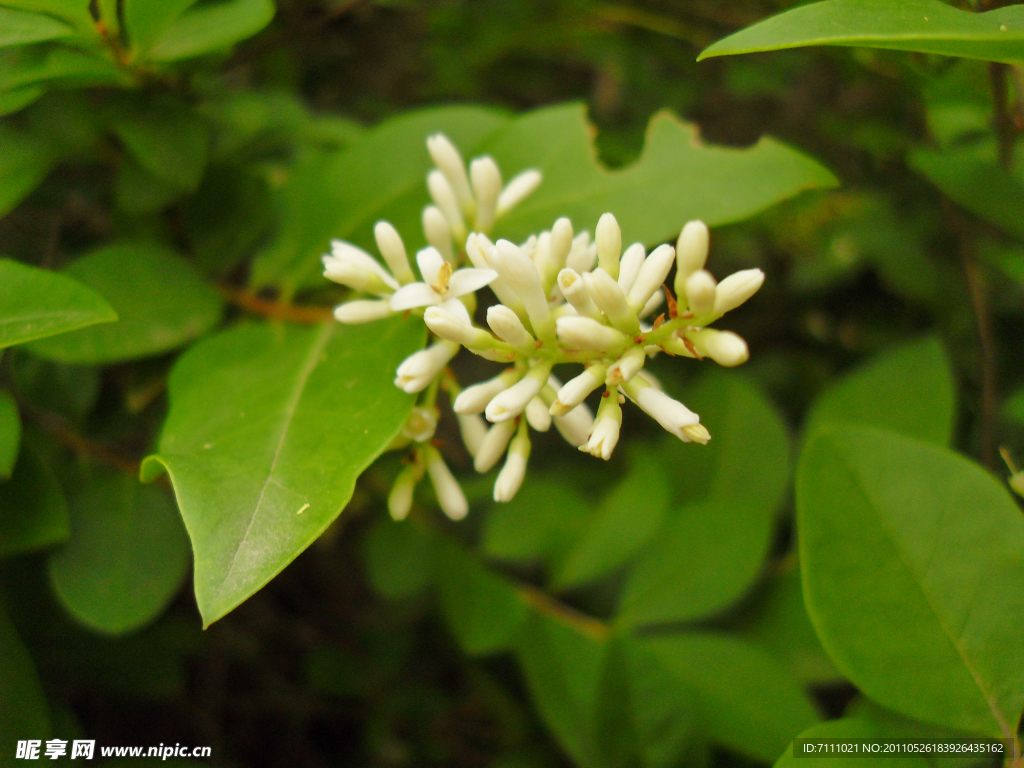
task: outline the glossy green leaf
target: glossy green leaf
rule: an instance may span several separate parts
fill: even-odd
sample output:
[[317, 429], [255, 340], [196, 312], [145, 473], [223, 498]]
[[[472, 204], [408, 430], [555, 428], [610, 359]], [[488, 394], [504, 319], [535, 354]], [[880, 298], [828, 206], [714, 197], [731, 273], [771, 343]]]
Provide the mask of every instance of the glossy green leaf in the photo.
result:
[[129, 475], [104, 473], [92, 479], [84, 489], [70, 499], [71, 537], [67, 544], [49, 555], [49, 572], [56, 593], [63, 606], [77, 619], [93, 629], [112, 634], [124, 633], [148, 624], [160, 614], [180, 587], [188, 569], [188, 545], [186, 535], [172, 500], [162, 487], [141, 484]]
[[527, 616], [527, 604], [508, 580], [487, 569], [477, 557], [449, 539], [438, 538], [434, 547], [434, 572], [439, 591], [441, 605], [449, 626], [464, 651], [474, 655], [492, 653], [511, 648]]
[[394, 372], [400, 362], [423, 343], [422, 323], [397, 319], [382, 323], [345, 327], [331, 323], [315, 327], [264, 324], [239, 326], [194, 345], [177, 363], [169, 380], [170, 410], [159, 443], [159, 454], [145, 459], [142, 475], [148, 480], [165, 468], [170, 475], [194, 550], [196, 598], [207, 626], [259, 590], [321, 534], [349, 502], [357, 476], [384, 450], [406, 419], [414, 399], [393, 385]]
[[0, 390], [0, 480], [8, 479], [11, 475], [18, 453], [21, 434], [21, 423], [17, 404], [8, 390]]
[[50, 146], [37, 137], [11, 129], [6, 126], [0, 126], [0, 143], [4, 150], [0, 154], [0, 216], [4, 216], [39, 185], [54, 164], [54, 155]]
[[32, 344], [30, 350], [43, 357], [67, 363], [104, 363], [159, 354], [183, 345], [206, 333], [220, 321], [221, 301], [218, 295], [184, 259], [157, 243], [126, 243], [105, 246], [68, 265], [64, 273], [102, 294], [118, 312], [119, 322], [106, 326], [86, 329]]
[[772, 761], [783, 751], [793, 737], [820, 719], [810, 700], [795, 678], [766, 652], [728, 635], [712, 633], [687, 633], [636, 638], [633, 643], [644, 646], [653, 663], [658, 663], [666, 676], [691, 692], [696, 703], [696, 716], [701, 734], [712, 742], [757, 760]]
[[822, 429], [803, 450], [797, 477], [799, 544], [807, 608], [823, 645], [839, 669], [873, 700], [908, 716], [954, 728], [1008, 736], [1015, 733], [1024, 703], [1024, 648], [1018, 640], [1024, 616], [1024, 519], [1005, 489], [980, 467], [945, 449], [873, 428], [847, 426]]
[[10, 260], [0, 258], [0, 283], [5, 287], [0, 296], [0, 349], [16, 344], [64, 333], [99, 323], [107, 323], [117, 320], [117, 313], [98, 293], [68, 276], [32, 267]]
[[18, 740], [33, 739], [43, 740], [51, 736], [51, 728], [49, 707], [39, 681], [33, 661], [4, 610], [0, 607], [0, 647], [3, 651], [0, 655], [0, 746], [0, 755], [6, 765], [14, 765], [13, 752]]
[[[867, 759], [863, 756], [833, 756], [817, 757], [797, 756], [793, 755], [793, 745], [789, 745], [775, 763], [774, 768], [859, 768], [869, 762], [873, 768], [927, 768], [933, 764], [926, 758], [913, 755], [902, 755], [891, 757], [883, 755], [873, 756]], [[845, 717], [841, 719], [820, 723], [799, 734], [799, 739], [865, 739], [912, 738], [900, 731], [887, 728], [868, 720], [854, 717]]]
[[620, 567], [646, 543], [663, 522], [669, 507], [671, 494], [668, 480], [660, 464], [649, 460], [649, 454], [638, 453], [633, 456], [629, 473], [606, 497], [582, 536], [568, 553], [553, 576], [553, 585], [557, 590], [581, 585], [605, 575]]
[[92, 29], [93, 25], [93, 20], [89, 10], [89, 3], [76, 0], [4, 0], [4, 5], [8, 7], [31, 12], [44, 14], [69, 21], [81, 28]]
[[184, 12], [195, 4], [198, 0], [124, 0], [122, 10], [131, 48], [135, 56], [143, 56], [156, 39]]
[[177, 16], [156, 39], [148, 53], [148, 58], [157, 61], [169, 62], [193, 57], [227, 48], [238, 42], [254, 35], [265, 27], [274, 16], [275, 8], [273, 0], [223, 0], [222, 2], [202, 4]]
[[686, 401], [713, 435], [708, 445], [684, 444], [674, 438], [665, 438], [648, 460], [659, 460], [667, 477], [673, 478], [672, 512], [633, 565], [620, 598], [618, 621], [628, 625], [648, 624], [691, 620], [720, 611], [743, 594], [760, 572], [770, 544], [776, 516], [790, 480], [789, 442], [786, 429], [776, 409], [758, 390], [733, 372], [711, 371]]
[[167, 184], [185, 191], [195, 191], [201, 182], [209, 151], [210, 133], [207, 124], [183, 105], [169, 101], [156, 101], [146, 104], [145, 108], [119, 111], [112, 123], [112, 129], [141, 168]]
[[420, 595], [432, 583], [432, 537], [427, 529], [410, 521], [397, 522], [389, 519], [379, 521], [367, 534], [364, 540], [364, 558], [370, 583], [381, 596], [391, 599], [404, 599]]
[[67, 540], [70, 534], [70, 519], [67, 505], [60, 487], [52, 472], [28, 441], [23, 444], [11, 478], [0, 485], [0, 557], [9, 557], [46, 548]]
[[698, 60], [716, 56], [824, 45], [891, 49], [1012, 63], [1024, 60], [1024, 8], [1009, 7], [978, 14], [958, 9], [937, 0], [827, 0], [798, 7], [746, 28], [714, 44], [702, 52]]
[[74, 28], [63, 22], [46, 15], [21, 11], [10, 8], [0, 7], [0, 47], [8, 47], [64, 38], [75, 34]]
[[822, 393], [812, 407], [807, 419], [805, 434], [809, 437], [824, 425], [832, 423], [866, 424], [886, 428], [911, 437], [944, 445], [950, 444], [955, 418], [955, 390], [950, 364], [939, 340], [934, 337], [926, 337], [885, 352], [839, 380]]

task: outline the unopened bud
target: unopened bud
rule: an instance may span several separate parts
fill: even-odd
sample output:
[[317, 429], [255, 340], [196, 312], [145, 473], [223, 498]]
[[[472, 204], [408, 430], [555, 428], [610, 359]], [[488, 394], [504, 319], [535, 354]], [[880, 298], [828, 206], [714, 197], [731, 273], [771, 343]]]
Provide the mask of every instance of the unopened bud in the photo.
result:
[[554, 417], [554, 424], [562, 436], [570, 445], [579, 446], [586, 443], [593, 429], [593, 417], [587, 405], [582, 403], [564, 415]]
[[740, 306], [756, 293], [764, 283], [765, 275], [760, 269], [749, 269], [740, 271], [728, 276], [718, 285], [713, 310], [715, 314], [719, 316]]
[[528, 403], [540, 393], [541, 389], [546, 381], [552, 367], [550, 363], [542, 363], [531, 369], [525, 377], [515, 384], [494, 397], [487, 406], [485, 410], [485, 415], [488, 421], [494, 423], [512, 419], [521, 414]]
[[646, 360], [646, 354], [643, 347], [636, 346], [629, 349], [612, 365], [607, 369], [606, 384], [610, 387], [618, 386], [632, 379], [643, 367]]
[[379, 221], [375, 226], [374, 232], [377, 245], [389, 268], [399, 283], [406, 284], [414, 281], [415, 277], [411, 269], [404, 244], [397, 230], [388, 221]]
[[510, 309], [504, 305], [498, 304], [489, 308], [487, 312], [487, 321], [489, 326], [499, 338], [518, 349], [535, 349], [535, 339], [526, 329], [518, 316]]
[[573, 230], [571, 222], [568, 218], [562, 217], [555, 221], [551, 231], [551, 259], [554, 275], [564, 267], [573, 245]]
[[749, 349], [744, 339], [731, 331], [721, 331], [709, 328], [688, 335], [696, 350], [701, 356], [710, 358], [720, 365], [727, 367], [734, 367], [746, 362], [749, 358]]
[[388, 497], [388, 508], [391, 516], [395, 521], [400, 521], [406, 518], [411, 508], [415, 486], [421, 477], [422, 470], [414, 465], [406, 467], [400, 472], [393, 485]]
[[462, 211], [467, 215], [472, 215], [474, 211], [474, 202], [464, 162], [457, 148], [442, 132], [427, 138], [427, 148], [434, 162], [447, 180]]
[[509, 387], [521, 378], [521, 374], [517, 373], [514, 369], [508, 369], [498, 376], [466, 388], [457, 396], [453, 404], [453, 409], [456, 413], [465, 415], [482, 413], [492, 398]]
[[708, 255], [709, 245], [709, 234], [707, 226], [701, 221], [695, 220], [687, 223], [682, 229], [678, 239], [676, 248], [677, 270], [675, 281], [675, 291], [677, 295], [685, 295], [685, 284], [690, 275], [704, 267]]
[[624, 293], [616, 281], [601, 266], [599, 268], [583, 276], [586, 287], [593, 301], [617, 329], [630, 336], [635, 335], [639, 330], [639, 320], [636, 312], [630, 306]]
[[585, 231], [577, 235], [573, 240], [573, 244], [569, 255], [566, 260], [566, 267], [580, 274], [591, 271], [596, 263], [597, 257], [596, 244], [591, 244], [589, 232]]
[[655, 249], [646, 259], [642, 265], [629, 293], [628, 298], [630, 306], [639, 311], [643, 309], [648, 301], [657, 293], [666, 280], [675, 258], [675, 249], [669, 245], [662, 245]]
[[646, 256], [646, 252], [642, 243], [633, 243], [624, 253], [620, 261], [619, 273], [617, 281], [623, 293], [628, 296], [643, 264]]
[[557, 284], [562, 294], [570, 305], [575, 309], [578, 315], [598, 319], [601, 313], [591, 298], [585, 283], [580, 275], [572, 269], [567, 267], [558, 273]]
[[602, 398], [592, 431], [586, 443], [579, 446], [579, 450], [587, 452], [594, 456], [606, 460], [610, 459], [619, 438], [622, 416], [617, 396], [613, 394]]
[[407, 393], [414, 393], [423, 390], [455, 355], [461, 347], [452, 341], [442, 340], [425, 349], [411, 355], [402, 362], [398, 368], [396, 374], [395, 385]]
[[[699, 416], [688, 409], [681, 403], [675, 400], [640, 377], [635, 377], [623, 385], [623, 389], [637, 405], [660, 424], [664, 429], [685, 442], [694, 441], [695, 430], [689, 428], [699, 424]], [[698, 436], [703, 433], [697, 432]]]
[[524, 412], [528, 423], [535, 430], [539, 432], [545, 432], [550, 428], [552, 419], [548, 407], [539, 396], [534, 398], [528, 403]]
[[521, 202], [536, 190], [543, 178], [540, 170], [530, 169], [519, 174], [508, 183], [497, 198], [496, 216], [500, 218]]
[[604, 384], [607, 374], [607, 369], [602, 364], [594, 364], [589, 366], [580, 374], [558, 389], [557, 398], [551, 405], [549, 410], [552, 415], [564, 415], [581, 403], [592, 392]]
[[480, 473], [486, 472], [494, 466], [504, 453], [507, 446], [517, 428], [514, 421], [510, 420], [494, 424], [487, 432], [478, 450], [474, 460], [474, 469]]
[[502, 181], [500, 170], [494, 160], [488, 156], [473, 159], [470, 165], [470, 175], [477, 204], [475, 229], [483, 231], [489, 231], [495, 221], [497, 201], [501, 191]]
[[488, 424], [482, 417], [477, 414], [460, 414], [456, 413], [457, 418], [463, 443], [471, 457], [475, 457], [488, 430]]
[[621, 230], [613, 214], [605, 213], [600, 217], [596, 230], [597, 257], [599, 266], [614, 279], [618, 277], [619, 271], [619, 263], [621, 252]]
[[497, 271], [501, 280], [513, 290], [521, 301], [537, 335], [543, 338], [551, 335], [552, 320], [540, 276], [533, 262], [514, 244], [506, 240], [499, 240], [494, 248], [487, 255], [493, 269]]
[[617, 330], [588, 317], [563, 317], [558, 319], [556, 325], [558, 338], [562, 343], [571, 348], [612, 352], [623, 349], [630, 341], [629, 337]]
[[334, 317], [340, 322], [347, 324], [360, 324], [382, 319], [391, 315], [390, 301], [386, 299], [380, 300], [355, 300], [338, 305], [334, 311]]
[[432, 170], [427, 177], [427, 184], [429, 193], [434, 203], [444, 216], [453, 234], [454, 239], [461, 241], [465, 238], [467, 231], [458, 201], [446, 176], [440, 170]]
[[468, 503], [462, 490], [437, 450], [429, 445], [425, 450], [427, 455], [426, 466], [440, 506], [445, 515], [454, 520], [460, 520], [465, 517], [468, 511]]
[[424, 321], [428, 328], [438, 336], [471, 349], [476, 348], [487, 348], [493, 346], [493, 337], [484, 331], [474, 327], [465, 319], [443, 307], [433, 306], [427, 308], [424, 315]]
[[427, 243], [438, 250], [446, 261], [454, 262], [452, 231], [445, 216], [438, 207], [432, 205], [424, 208], [422, 216], [422, 225]]
[[691, 313], [698, 317], [712, 312], [715, 304], [716, 292], [716, 283], [712, 275], [705, 270], [699, 270], [688, 277], [685, 286], [685, 294]]
[[528, 432], [525, 428], [520, 428], [519, 432], [510, 445], [506, 461], [495, 482], [493, 497], [496, 502], [508, 502], [515, 496], [523, 481], [531, 448]]

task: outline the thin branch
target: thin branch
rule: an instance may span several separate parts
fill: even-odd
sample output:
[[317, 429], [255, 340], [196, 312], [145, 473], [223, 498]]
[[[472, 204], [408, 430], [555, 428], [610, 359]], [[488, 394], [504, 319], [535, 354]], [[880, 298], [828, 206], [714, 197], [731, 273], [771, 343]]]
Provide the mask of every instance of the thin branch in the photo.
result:
[[991, 315], [987, 297], [987, 284], [982, 270], [973, 254], [964, 248], [963, 261], [980, 343], [982, 362], [981, 360], [982, 387], [980, 413], [981, 443], [981, 461], [987, 466], [994, 469], [997, 465], [998, 384], [997, 347], [993, 332]]
[[220, 285], [217, 289], [226, 300], [246, 310], [265, 317], [303, 324], [320, 324], [333, 319], [333, 311], [326, 307], [303, 307], [263, 298], [247, 290], [230, 286]]
[[537, 588], [519, 583], [516, 587], [517, 592], [521, 598], [538, 611], [554, 619], [570, 626], [595, 640], [603, 640], [607, 638], [610, 632], [609, 627], [603, 622], [580, 612], [556, 600]]
[[688, 42], [702, 49], [713, 43], [716, 38], [706, 33], [696, 30], [679, 21], [631, 7], [603, 3], [592, 6], [593, 14], [604, 21], [629, 25]]

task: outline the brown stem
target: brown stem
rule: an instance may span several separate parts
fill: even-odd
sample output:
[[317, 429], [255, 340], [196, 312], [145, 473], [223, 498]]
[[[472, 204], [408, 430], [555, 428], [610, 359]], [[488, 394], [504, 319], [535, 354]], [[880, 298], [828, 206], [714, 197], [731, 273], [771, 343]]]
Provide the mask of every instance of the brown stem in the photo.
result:
[[273, 319], [283, 320], [303, 324], [320, 324], [333, 319], [333, 313], [330, 308], [322, 307], [302, 307], [263, 298], [247, 290], [231, 286], [221, 285], [218, 290], [225, 299], [238, 306], [256, 314]]
[[556, 600], [537, 588], [521, 584], [516, 587], [518, 593], [530, 606], [556, 620], [569, 625], [578, 631], [596, 640], [603, 640], [607, 638], [610, 631], [607, 625], [603, 622], [580, 612]]

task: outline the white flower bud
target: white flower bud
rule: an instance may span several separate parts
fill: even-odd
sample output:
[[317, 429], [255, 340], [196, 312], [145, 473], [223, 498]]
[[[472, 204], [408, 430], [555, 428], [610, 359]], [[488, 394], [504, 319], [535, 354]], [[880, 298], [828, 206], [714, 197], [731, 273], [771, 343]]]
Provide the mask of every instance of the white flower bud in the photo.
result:
[[448, 182], [461, 209], [468, 215], [472, 215], [475, 205], [464, 162], [458, 150], [450, 140], [441, 132], [427, 138], [427, 148], [433, 160]]
[[580, 274], [588, 272], [593, 269], [597, 259], [597, 253], [596, 244], [591, 244], [589, 232], [584, 231], [574, 238], [572, 247], [566, 261], [566, 267], [571, 269]]
[[474, 460], [474, 469], [480, 473], [486, 472], [494, 466], [503, 454], [517, 427], [514, 421], [510, 420], [497, 423], [488, 430], [479, 448]]
[[527, 251], [526, 246], [522, 246], [521, 250], [533, 260], [536, 269], [541, 278], [542, 284], [546, 291], [551, 282], [558, 273], [551, 261], [551, 232], [545, 231], [535, 238], [531, 237], [534, 242], [534, 248], [532, 252]]
[[694, 220], [687, 223], [680, 232], [676, 247], [677, 271], [675, 281], [675, 292], [677, 296], [685, 294], [685, 284], [690, 275], [704, 267], [708, 255], [709, 245], [709, 234], [707, 226], [701, 221]]
[[647, 317], [656, 311], [664, 301], [664, 293], [661, 291], [656, 291], [648, 300], [639, 313], [640, 318], [642, 319]]
[[660, 424], [664, 429], [685, 442], [696, 441], [706, 443], [710, 436], [704, 428], [699, 425], [699, 416], [688, 409], [681, 403], [672, 398], [640, 377], [635, 377], [623, 385], [623, 389], [637, 405]]
[[740, 306], [755, 294], [764, 283], [765, 275], [760, 269], [749, 269], [740, 271], [728, 276], [718, 285], [713, 309], [714, 313], [719, 316]]
[[506, 240], [499, 240], [496, 245], [487, 255], [488, 260], [503, 282], [511, 288], [522, 302], [535, 332], [539, 337], [543, 338], [551, 335], [552, 320], [540, 276], [533, 262], [514, 244]]
[[619, 263], [621, 252], [621, 230], [613, 214], [605, 213], [600, 217], [596, 230], [597, 257], [599, 266], [614, 279], [618, 277], [619, 271]]
[[459, 204], [450, 184], [445, 175], [440, 171], [435, 169], [428, 174], [427, 181], [428, 191], [434, 203], [444, 216], [453, 234], [454, 239], [461, 241], [466, 235], [466, 228]]
[[446, 340], [442, 340], [407, 357], [399, 366], [396, 373], [395, 385], [407, 393], [419, 392], [426, 387], [460, 349], [459, 344]]
[[426, 467], [435, 491], [441, 509], [451, 520], [462, 520], [468, 512], [468, 503], [462, 490], [437, 450], [431, 447], [427, 451]]
[[487, 321], [489, 326], [498, 337], [514, 347], [522, 349], [535, 349], [536, 341], [532, 335], [528, 332], [515, 312], [500, 303], [489, 308], [487, 312]]
[[619, 273], [617, 281], [624, 294], [628, 296], [647, 255], [642, 243], [633, 243], [624, 253], [620, 262]]
[[406, 284], [414, 281], [415, 277], [411, 269], [404, 244], [397, 230], [389, 222], [381, 220], [375, 226], [374, 232], [376, 243], [390, 270], [399, 283]]
[[601, 314], [591, 298], [584, 281], [578, 273], [572, 269], [567, 267], [558, 273], [557, 284], [562, 294], [579, 315], [599, 319]]
[[422, 216], [422, 224], [426, 240], [429, 245], [437, 249], [446, 261], [454, 262], [452, 231], [445, 216], [438, 207], [432, 205], [424, 208]]
[[388, 507], [390, 515], [394, 520], [399, 521], [406, 518], [411, 508], [414, 490], [421, 476], [417, 466], [407, 466], [400, 472], [393, 485], [388, 498]]
[[631, 348], [607, 369], [606, 383], [612, 387], [623, 384], [633, 378], [643, 367], [646, 360], [646, 353], [643, 347], [637, 346]]
[[555, 426], [566, 441], [573, 446], [583, 445], [588, 439], [593, 429], [593, 417], [587, 405], [582, 403], [567, 414], [553, 417]]
[[594, 425], [588, 440], [585, 444], [579, 446], [579, 450], [589, 453], [593, 456], [606, 460], [610, 459], [619, 438], [622, 416], [617, 394], [609, 394], [607, 391], [602, 399]]
[[355, 300], [338, 305], [334, 311], [334, 317], [340, 322], [347, 324], [361, 324], [385, 318], [393, 314], [390, 308], [390, 301], [386, 299], [380, 300]]
[[555, 274], [564, 267], [573, 245], [573, 230], [571, 222], [567, 217], [562, 217], [555, 221], [551, 231], [551, 261]]
[[628, 298], [630, 306], [639, 311], [643, 309], [650, 298], [657, 293], [666, 280], [675, 259], [675, 249], [669, 245], [662, 245], [655, 249], [646, 259], [640, 269], [637, 278], [629, 292]]
[[325, 277], [358, 290], [385, 296], [399, 288], [399, 284], [392, 275], [383, 268], [378, 261], [361, 249], [344, 241], [334, 240], [331, 244], [331, 253], [322, 257]]
[[534, 397], [527, 405], [524, 412], [528, 423], [535, 430], [539, 432], [546, 432], [550, 428], [552, 419], [548, 407], [540, 397]]
[[453, 404], [453, 409], [456, 413], [465, 415], [482, 413], [492, 398], [509, 387], [522, 377], [513, 369], [508, 369], [498, 376], [466, 388], [457, 396]]
[[431, 439], [435, 432], [437, 424], [437, 414], [434, 409], [422, 407], [414, 407], [401, 430], [402, 436], [414, 442], [425, 442]]
[[514, 177], [504, 188], [498, 197], [495, 216], [500, 218], [534, 192], [541, 182], [543, 177], [540, 171], [533, 169], [528, 169]]
[[457, 418], [463, 442], [470, 456], [476, 456], [487, 432], [489, 427], [487, 423], [482, 417], [477, 414], [460, 414], [456, 413]]
[[476, 348], [488, 348], [493, 346], [493, 337], [484, 331], [474, 327], [462, 317], [439, 306], [427, 307], [424, 316], [424, 321], [428, 328], [438, 336], [471, 349]]
[[714, 308], [716, 295], [716, 282], [711, 274], [705, 270], [698, 270], [688, 277], [685, 284], [685, 294], [690, 312], [696, 316], [702, 316], [711, 312]]
[[606, 367], [600, 364], [594, 364], [589, 366], [580, 374], [569, 381], [558, 390], [557, 398], [551, 405], [549, 410], [552, 415], [564, 415], [581, 403], [592, 392], [605, 383], [607, 372]]
[[734, 367], [746, 362], [749, 358], [749, 349], [744, 339], [732, 332], [713, 329], [705, 329], [695, 333], [687, 334], [697, 351], [701, 356], [710, 358], [720, 365], [727, 367]]
[[493, 423], [512, 419], [521, 414], [529, 402], [539, 394], [550, 373], [551, 363], [543, 363], [532, 368], [525, 377], [515, 384], [495, 396], [486, 407], [485, 414], [487, 420]]
[[635, 335], [639, 330], [639, 319], [636, 312], [631, 308], [624, 293], [613, 277], [606, 272], [602, 266], [594, 271], [583, 276], [584, 282], [591, 297], [595, 304], [608, 318], [617, 329], [630, 336]]
[[495, 482], [493, 497], [496, 502], [506, 502], [511, 500], [520, 488], [524, 478], [531, 447], [528, 433], [525, 428], [521, 428], [519, 433], [511, 443], [506, 461]]
[[556, 326], [558, 339], [568, 347], [576, 349], [597, 350], [611, 352], [624, 348], [630, 341], [629, 337], [615, 329], [604, 325], [589, 317], [562, 317], [557, 320]]
[[494, 160], [489, 155], [472, 160], [470, 166], [470, 175], [477, 205], [476, 212], [476, 230], [489, 231], [495, 221], [497, 200], [501, 191], [502, 181], [500, 170]]

